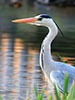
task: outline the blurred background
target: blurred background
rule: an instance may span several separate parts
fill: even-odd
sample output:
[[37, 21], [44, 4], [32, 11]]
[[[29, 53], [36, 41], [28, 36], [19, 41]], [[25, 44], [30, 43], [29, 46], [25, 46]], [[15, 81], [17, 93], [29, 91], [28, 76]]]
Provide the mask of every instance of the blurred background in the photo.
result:
[[[8, 100], [8, 98], [11, 98], [11, 100], [24, 100], [26, 99], [26, 95], [28, 95], [30, 99], [35, 100], [34, 94], [33, 91], [34, 85], [35, 83], [38, 87], [39, 92], [40, 91], [43, 89], [45, 89], [45, 91], [50, 91], [51, 89], [51, 87], [49, 87], [47, 81], [46, 83], [45, 78], [43, 74], [39, 65], [39, 56], [41, 44], [44, 38], [47, 34], [48, 30], [47, 28], [43, 27], [32, 26], [27, 24], [17, 24], [10, 22], [14, 19], [20, 18], [33, 17], [39, 14], [47, 14], [52, 17], [59, 26], [63, 32], [65, 37], [65, 39], [59, 32], [57, 37], [55, 39], [52, 44], [52, 53], [53, 59], [57, 61], [61, 61], [60, 57], [58, 56], [60, 55], [64, 61], [68, 64], [75, 66], [75, 0], [0, 0], [0, 95], [5, 99], [3, 100]], [[44, 96], [44, 100], [47, 100], [47, 98], [45, 94]]]

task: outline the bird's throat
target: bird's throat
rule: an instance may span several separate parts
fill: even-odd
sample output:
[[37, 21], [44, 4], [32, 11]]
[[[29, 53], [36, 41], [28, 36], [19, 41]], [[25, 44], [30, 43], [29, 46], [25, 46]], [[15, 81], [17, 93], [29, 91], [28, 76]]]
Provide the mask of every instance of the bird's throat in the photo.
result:
[[[48, 34], [43, 41], [41, 48], [40, 57], [40, 66], [41, 66], [43, 70], [45, 70], [46, 73], [48, 70], [49, 74], [50, 74], [50, 69], [51, 71], [54, 67], [53, 62], [54, 64], [54, 60], [52, 59], [51, 50], [51, 44], [57, 34], [57, 30], [55, 29], [53, 29], [49, 28], [49, 33]], [[48, 74], [48, 73], [47, 73], [47, 74]]]

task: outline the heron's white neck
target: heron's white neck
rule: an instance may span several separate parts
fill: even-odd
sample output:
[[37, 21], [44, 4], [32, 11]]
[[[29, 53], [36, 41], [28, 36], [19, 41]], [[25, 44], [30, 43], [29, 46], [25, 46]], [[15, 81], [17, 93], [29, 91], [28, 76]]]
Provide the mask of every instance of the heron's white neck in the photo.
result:
[[[55, 67], [53, 66], [53, 63], [54, 62], [51, 55], [51, 44], [53, 40], [55, 37], [57, 35], [58, 31], [57, 27], [53, 21], [52, 26], [48, 26], [49, 29], [49, 32], [48, 35], [45, 37], [44, 41], [43, 40], [42, 47], [41, 47], [41, 53], [40, 53], [40, 57], [41, 59], [40, 59], [40, 65], [41, 65], [41, 67], [43, 67], [42, 69], [45, 69], [45, 72], [46, 70], [49, 70], [49, 69], [52, 70], [52, 67]], [[41, 55], [43, 55], [41, 56]], [[42, 58], [41, 57], [42, 57]], [[43, 61], [43, 62], [42, 61]]]

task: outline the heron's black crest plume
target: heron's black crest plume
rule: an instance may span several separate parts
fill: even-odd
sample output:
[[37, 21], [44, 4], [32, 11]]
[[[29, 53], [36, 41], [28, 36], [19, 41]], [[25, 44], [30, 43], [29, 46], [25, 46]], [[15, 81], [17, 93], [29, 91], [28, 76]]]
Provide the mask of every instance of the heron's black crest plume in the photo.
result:
[[51, 18], [51, 17], [45, 14], [41, 14], [40, 17], [43, 18]]
[[48, 19], [49, 18], [50, 20], [51, 17], [45, 14], [41, 14], [39, 18], [37, 19], [40, 21], [44, 18]]
[[64, 35], [57, 23], [54, 21], [59, 30], [63, 37], [64, 37]]

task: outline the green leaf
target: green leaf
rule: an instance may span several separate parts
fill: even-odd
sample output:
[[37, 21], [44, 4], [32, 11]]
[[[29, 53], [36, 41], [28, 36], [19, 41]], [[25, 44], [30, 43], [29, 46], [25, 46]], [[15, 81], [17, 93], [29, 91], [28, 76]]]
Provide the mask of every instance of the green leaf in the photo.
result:
[[74, 81], [71, 87], [70, 91], [68, 95], [68, 99], [66, 100], [75, 100], [75, 81]]
[[44, 91], [43, 89], [40, 95], [40, 100], [42, 100], [43, 99]]
[[0, 100], [3, 100], [1, 96], [0, 95]]
[[39, 92], [36, 85], [34, 85], [34, 91], [36, 98], [36, 100], [43, 100], [44, 91], [43, 89], [41, 93], [39, 93]]
[[55, 95], [57, 100], [61, 100], [60, 97], [59, 92], [58, 92], [56, 87], [54, 83], [54, 85]]
[[36, 98], [39, 94], [39, 93], [36, 85], [34, 85], [34, 91]]
[[49, 95], [48, 100], [53, 100], [51, 95], [50, 97]]
[[58, 55], [59, 59], [64, 63], [66, 63], [59, 54]]
[[64, 81], [63, 94], [63, 100], [66, 100], [67, 96], [67, 91], [68, 87], [69, 77], [68, 73], [65, 73]]

